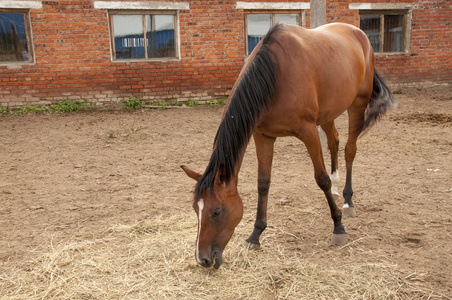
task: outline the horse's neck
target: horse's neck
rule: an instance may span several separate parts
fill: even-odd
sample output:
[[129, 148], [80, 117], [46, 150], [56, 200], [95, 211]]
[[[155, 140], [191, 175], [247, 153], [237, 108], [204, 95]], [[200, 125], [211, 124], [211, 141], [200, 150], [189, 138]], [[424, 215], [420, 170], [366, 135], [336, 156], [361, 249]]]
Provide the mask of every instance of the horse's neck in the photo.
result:
[[238, 177], [240, 169], [242, 165], [243, 160], [246, 150], [247, 147], [249, 143], [247, 144], [246, 144], [242, 152], [240, 153], [239, 158], [236, 164], [234, 175], [235, 182], [238, 183]]

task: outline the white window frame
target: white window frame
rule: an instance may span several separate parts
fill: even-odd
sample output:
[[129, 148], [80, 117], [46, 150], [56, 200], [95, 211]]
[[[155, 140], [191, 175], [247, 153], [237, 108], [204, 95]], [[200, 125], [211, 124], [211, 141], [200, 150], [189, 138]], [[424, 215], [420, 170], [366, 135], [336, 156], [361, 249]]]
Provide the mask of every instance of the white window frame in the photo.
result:
[[[179, 16], [179, 10], [189, 10], [189, 2], [164, 2], [160, 1], [146, 2], [134, 2], [112, 1], [94, 1], [94, 9], [108, 9], [109, 29], [110, 42], [111, 62], [131, 62], [154, 61], [180, 61], [181, 57], [180, 27]], [[160, 14], [175, 14], [175, 56], [173, 57], [152, 58], [142, 59], [115, 59], [115, 55], [113, 46], [114, 40], [112, 40], [111, 15], [114, 14], [129, 14], [134, 11], [138, 14]]]
[[245, 17], [244, 35], [245, 39], [245, 58], [249, 57], [248, 52], [248, 40], [247, 31], [248, 27], [247, 20], [247, 16], [250, 14], [272, 14], [272, 24], [274, 24], [274, 15], [279, 13], [282, 14], [300, 14], [301, 22], [300, 26], [306, 27], [306, 10], [310, 8], [310, 3], [304, 2], [287, 2], [289, 3], [281, 2], [236, 2], [236, 9], [240, 9], [245, 11], [244, 17]]
[[24, 13], [24, 20], [26, 28], [28, 49], [29, 60], [25, 61], [4, 61], [0, 62], [0, 65], [5, 65], [9, 68], [15, 68], [16, 66], [19, 68], [23, 65], [35, 64], [35, 55], [33, 39], [32, 27], [30, 15], [30, 9], [43, 9], [42, 1], [23, 1], [19, 0], [15, 1], [5, 0], [0, 0], [0, 11], [8, 13]]

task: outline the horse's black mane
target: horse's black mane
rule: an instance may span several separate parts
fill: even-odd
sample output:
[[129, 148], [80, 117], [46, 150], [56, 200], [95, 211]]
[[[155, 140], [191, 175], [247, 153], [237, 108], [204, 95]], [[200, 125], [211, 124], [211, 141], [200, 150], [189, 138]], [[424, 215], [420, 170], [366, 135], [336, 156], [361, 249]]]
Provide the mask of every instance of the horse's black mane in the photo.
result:
[[269, 108], [270, 104], [276, 93], [277, 85], [276, 68], [278, 67], [278, 63], [276, 55], [270, 47], [273, 42], [280, 43], [271, 36], [280, 28], [280, 24], [272, 27], [264, 38], [261, 47], [248, 67], [233, 93], [223, 119], [218, 129], [214, 143], [215, 146], [208, 165], [204, 173], [198, 182], [195, 189], [196, 199], [199, 199], [204, 191], [208, 189], [212, 192], [217, 171], [221, 168], [223, 176], [222, 180], [228, 184], [234, 175], [236, 165], [242, 152], [247, 145], [251, 136], [256, 128], [258, 121], [263, 112]]

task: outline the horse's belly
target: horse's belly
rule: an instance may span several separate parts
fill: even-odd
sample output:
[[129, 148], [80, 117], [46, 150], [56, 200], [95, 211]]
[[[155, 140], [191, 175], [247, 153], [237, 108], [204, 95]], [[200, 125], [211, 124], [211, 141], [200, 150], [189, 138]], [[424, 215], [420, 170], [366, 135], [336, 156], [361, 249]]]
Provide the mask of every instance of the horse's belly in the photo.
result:
[[327, 100], [322, 102], [319, 106], [319, 111], [316, 122], [316, 125], [320, 125], [328, 123], [334, 120], [347, 110], [353, 102], [356, 96], [352, 96], [345, 99], [331, 98]]

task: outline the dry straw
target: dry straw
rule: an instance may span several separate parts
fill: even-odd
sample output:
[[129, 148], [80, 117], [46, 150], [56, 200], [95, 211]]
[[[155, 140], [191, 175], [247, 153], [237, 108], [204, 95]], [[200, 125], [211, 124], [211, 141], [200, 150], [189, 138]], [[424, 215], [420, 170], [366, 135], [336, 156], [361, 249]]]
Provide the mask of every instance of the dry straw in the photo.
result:
[[194, 259], [194, 244], [197, 226], [194, 214], [179, 214], [168, 217], [156, 217], [130, 226], [124, 225], [114, 227], [101, 238], [77, 242], [73, 241], [53, 246], [51, 252], [46, 254], [29, 269], [18, 268], [0, 276], [0, 299], [399, 299], [428, 298], [428, 291], [422, 290], [405, 278], [394, 263], [377, 259], [350, 264], [342, 263], [330, 269], [308, 261], [297, 252], [287, 250], [276, 239], [281, 233], [278, 228], [269, 228], [261, 250], [248, 250], [242, 245], [245, 238], [244, 226], [240, 225], [224, 253], [225, 262], [219, 270], [205, 269], [197, 265]]

